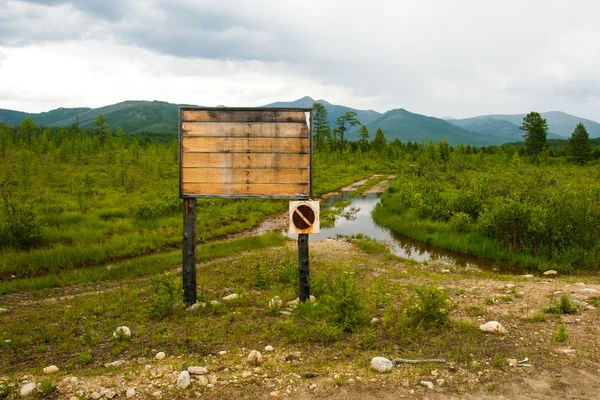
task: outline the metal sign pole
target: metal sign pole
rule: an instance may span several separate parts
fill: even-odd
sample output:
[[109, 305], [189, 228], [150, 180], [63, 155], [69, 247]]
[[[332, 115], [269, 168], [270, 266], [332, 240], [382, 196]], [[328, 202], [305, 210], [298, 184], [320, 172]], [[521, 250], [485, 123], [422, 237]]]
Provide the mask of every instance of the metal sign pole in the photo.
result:
[[184, 198], [184, 218], [183, 247], [182, 279], [184, 294], [184, 301], [188, 306], [196, 303], [196, 271], [195, 267], [196, 261], [196, 198]]
[[309, 269], [309, 234], [299, 234], [298, 237], [299, 265], [299, 300], [302, 302], [309, 300], [310, 296]]

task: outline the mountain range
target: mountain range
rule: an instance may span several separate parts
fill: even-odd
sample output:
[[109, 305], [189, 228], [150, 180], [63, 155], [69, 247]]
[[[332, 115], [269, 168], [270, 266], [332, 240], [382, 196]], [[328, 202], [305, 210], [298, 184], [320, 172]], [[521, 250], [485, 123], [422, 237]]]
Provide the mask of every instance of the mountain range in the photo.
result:
[[[341, 105], [335, 105], [323, 100], [316, 100], [327, 108], [330, 125], [334, 128], [336, 119], [348, 111], [356, 111], [356, 117], [368, 128], [372, 139], [377, 129], [381, 128], [389, 141], [398, 138], [404, 142], [410, 141], [431, 140], [435, 142], [446, 139], [453, 145], [461, 143], [478, 146], [499, 145], [508, 142], [521, 141], [523, 132], [519, 128], [525, 114], [505, 115], [487, 115], [464, 119], [441, 119], [410, 112], [402, 108], [395, 109], [382, 113], [372, 110], [360, 110]], [[0, 121], [13, 126], [19, 125], [26, 116], [30, 116], [38, 125], [55, 126], [71, 126], [78, 117], [80, 126], [87, 127], [92, 125], [98, 114], [103, 114], [111, 128], [121, 127], [124, 131], [133, 134], [144, 132], [153, 132], [175, 137], [178, 130], [178, 104], [159, 101], [126, 101], [98, 108], [61, 108], [36, 114], [4, 109], [0, 109]], [[553, 111], [541, 114], [549, 123], [549, 138], [565, 138], [569, 136], [578, 122], [583, 122], [591, 137], [600, 137], [600, 123], [561, 112]], [[294, 101], [270, 103], [264, 106], [276, 108], [285, 107], [295, 107], [310, 108], [315, 101], [307, 96]], [[347, 133], [348, 140], [355, 140], [359, 138], [358, 128], [354, 128]]]

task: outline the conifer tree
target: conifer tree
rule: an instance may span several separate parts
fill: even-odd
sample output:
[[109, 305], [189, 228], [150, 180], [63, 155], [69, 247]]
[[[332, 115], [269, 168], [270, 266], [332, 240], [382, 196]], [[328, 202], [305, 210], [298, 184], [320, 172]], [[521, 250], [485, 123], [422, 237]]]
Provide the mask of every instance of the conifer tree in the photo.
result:
[[329, 125], [327, 111], [324, 105], [320, 103], [316, 102], [313, 105], [313, 126], [314, 134], [313, 138], [315, 150], [318, 152], [323, 150], [325, 145], [330, 142], [331, 138], [331, 129]]
[[547, 136], [548, 126], [546, 121], [538, 112], [530, 112], [527, 116], [523, 118], [523, 123], [519, 128], [527, 133], [522, 136], [525, 140], [525, 146], [527, 151], [531, 156], [532, 163], [536, 161], [536, 159], [543, 150], [548, 147], [547, 142]]
[[567, 151], [570, 157], [573, 161], [577, 163], [582, 164], [586, 163], [590, 159], [592, 152], [592, 147], [589, 139], [589, 135], [584, 125], [580, 121], [577, 125], [573, 131], [568, 143]]

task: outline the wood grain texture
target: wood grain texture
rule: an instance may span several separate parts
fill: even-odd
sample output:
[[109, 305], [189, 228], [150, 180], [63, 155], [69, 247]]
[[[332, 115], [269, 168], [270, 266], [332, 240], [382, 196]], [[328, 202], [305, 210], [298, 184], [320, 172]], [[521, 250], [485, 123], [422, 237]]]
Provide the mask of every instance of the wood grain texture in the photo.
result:
[[253, 169], [249, 168], [245, 169], [237, 168], [191, 168], [187, 167], [182, 169], [182, 183], [222, 183], [235, 184], [239, 183], [244, 184], [260, 184], [273, 183], [286, 184], [290, 183], [295, 184], [301, 184], [308, 181], [308, 169]]
[[309, 129], [307, 123], [276, 123], [258, 122], [254, 123], [238, 122], [182, 122], [182, 137], [237, 137], [276, 138], [280, 137], [295, 138], [309, 138]]
[[293, 168], [308, 168], [309, 164], [309, 154], [256, 154], [222, 153], [192, 153], [184, 152], [182, 155], [182, 165], [185, 167], [201, 167], [214, 168], [218, 167], [225, 168], [280, 168], [284, 169]]
[[182, 192], [184, 195], [189, 194], [195, 194], [209, 196], [221, 195], [228, 196], [290, 196], [305, 197], [309, 196], [309, 187], [308, 183], [304, 184], [235, 184], [213, 183], [188, 183], [182, 182]]
[[227, 152], [240, 153], [309, 153], [309, 138], [275, 138], [271, 139], [261, 138], [215, 138], [193, 137], [183, 137], [181, 143], [184, 152], [229, 153]]
[[306, 123], [306, 117], [305, 112], [301, 111], [277, 110], [225, 110], [184, 110], [182, 112], [181, 121], [184, 122], [253, 122], [302, 122]]

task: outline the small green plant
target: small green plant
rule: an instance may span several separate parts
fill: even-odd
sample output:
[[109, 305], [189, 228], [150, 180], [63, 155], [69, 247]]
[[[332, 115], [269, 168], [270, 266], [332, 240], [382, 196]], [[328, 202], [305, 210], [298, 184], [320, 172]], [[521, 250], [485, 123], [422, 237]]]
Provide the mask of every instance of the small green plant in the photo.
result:
[[574, 314], [577, 312], [577, 308], [573, 306], [568, 296], [565, 294], [558, 303], [554, 298], [551, 303], [551, 305], [543, 309], [544, 312], [552, 314]]
[[495, 353], [492, 360], [492, 365], [496, 368], [501, 370], [506, 368], [506, 357], [504, 354], [500, 353]]
[[181, 300], [181, 294], [182, 292], [176, 284], [166, 275], [161, 274], [154, 277], [151, 282], [150, 307], [149, 314], [151, 318], [158, 319], [172, 314], [174, 306], [177, 302]]
[[420, 326], [440, 328], [451, 326], [450, 313], [456, 309], [456, 304], [451, 302], [448, 298], [447, 294], [434, 285], [419, 286], [415, 288], [417, 295], [414, 305], [409, 307], [405, 310], [407, 317], [412, 324]]
[[496, 384], [488, 384], [487, 386], [487, 390], [490, 394], [491, 393], [495, 392], [496, 388]]
[[253, 270], [252, 281], [252, 286], [257, 289], [263, 289], [267, 288], [269, 283], [268, 274], [267, 268], [263, 262], [257, 262], [254, 266]]
[[567, 329], [566, 325], [562, 324], [558, 326], [557, 330], [553, 333], [552, 337], [554, 341], [559, 342], [563, 342], [567, 340]]
[[83, 365], [87, 365], [91, 363], [93, 359], [93, 355], [91, 353], [85, 352], [80, 354], [79, 353], [78, 359], [79, 363]]
[[487, 305], [493, 305], [494, 303], [494, 298], [492, 297], [487, 297], [485, 301]]
[[509, 294], [504, 295], [500, 296], [500, 299], [504, 302], [508, 303], [512, 302], [513, 299], [511, 295]]
[[471, 219], [470, 215], [463, 212], [456, 212], [450, 217], [449, 222], [450, 226], [456, 231], [461, 233], [469, 231], [469, 224], [471, 223]]
[[544, 314], [540, 313], [535, 313], [537, 314], [533, 314], [527, 319], [532, 322], [544, 322], [546, 321], [546, 317]]
[[45, 379], [40, 382], [39, 388], [42, 393], [46, 395], [48, 395], [54, 393], [57, 389], [57, 387], [53, 384], [51, 380], [47, 379]]

